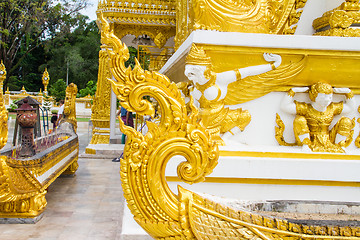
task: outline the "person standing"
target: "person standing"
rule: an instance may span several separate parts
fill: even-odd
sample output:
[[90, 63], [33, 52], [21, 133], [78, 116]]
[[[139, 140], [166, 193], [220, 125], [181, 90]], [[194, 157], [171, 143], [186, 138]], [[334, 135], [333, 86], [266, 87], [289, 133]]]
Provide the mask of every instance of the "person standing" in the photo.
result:
[[58, 126], [62, 117], [63, 117], [64, 105], [64, 101], [62, 98], [59, 102], [60, 106], [58, 112], [58, 117], [56, 126]]

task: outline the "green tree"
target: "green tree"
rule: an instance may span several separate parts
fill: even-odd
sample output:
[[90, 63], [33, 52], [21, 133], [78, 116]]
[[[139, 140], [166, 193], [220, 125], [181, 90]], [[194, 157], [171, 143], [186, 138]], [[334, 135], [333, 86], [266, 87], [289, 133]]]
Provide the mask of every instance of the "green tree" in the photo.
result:
[[55, 83], [50, 86], [49, 91], [50, 95], [54, 97], [57, 102], [62, 99], [65, 99], [66, 89], [66, 84], [64, 80], [62, 79], [58, 79]]
[[86, 87], [82, 89], [80, 89], [78, 95], [77, 93], [77, 97], [84, 97], [90, 95], [92, 96], [95, 95], [96, 91], [96, 87], [97, 87], [96, 83], [94, 83], [94, 82], [90, 80], [86, 85]]
[[88, 80], [89, 81], [97, 82], [98, 67], [98, 53], [100, 49], [100, 37], [98, 28], [95, 21], [88, 23], [86, 22], [87, 18], [84, 17], [79, 23], [79, 26], [73, 31], [61, 37], [55, 39], [47, 46], [48, 58], [50, 59], [48, 62], [48, 68], [50, 75], [55, 79], [61, 78], [65, 79], [68, 74], [69, 82], [73, 82], [77, 85], [79, 89], [86, 88]]
[[41, 45], [46, 40], [51, 39], [57, 36], [70, 31], [75, 26], [79, 20], [79, 11], [87, 6], [87, 0], [57, 0], [55, 6], [51, 0], [2, 0], [0, 3], [0, 59], [3, 60], [8, 73], [7, 78], [4, 83], [6, 87], [10, 77], [21, 65], [27, 56]]

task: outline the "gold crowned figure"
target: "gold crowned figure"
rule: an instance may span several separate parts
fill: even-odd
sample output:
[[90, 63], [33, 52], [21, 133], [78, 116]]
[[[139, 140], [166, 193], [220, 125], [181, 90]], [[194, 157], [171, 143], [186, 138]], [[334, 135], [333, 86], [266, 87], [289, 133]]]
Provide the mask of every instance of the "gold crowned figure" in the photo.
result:
[[[274, 54], [264, 54], [264, 58], [269, 64], [248, 67], [226, 72], [218, 73], [213, 72], [211, 68], [211, 59], [206, 54], [204, 50], [200, 47], [193, 45], [186, 59], [185, 74], [189, 80], [193, 83], [194, 89], [191, 93], [195, 101], [195, 105], [200, 108], [200, 117], [203, 123], [212, 136], [222, 144], [227, 141], [232, 141], [249, 123], [251, 119], [250, 113], [246, 110], [245, 111], [240, 108], [236, 109], [230, 109], [226, 107], [228, 96], [228, 85], [241, 80], [249, 76], [254, 76], [274, 70], [281, 64], [281, 56]], [[219, 134], [223, 134], [221, 138]]]
[[[354, 123], [355, 121], [343, 116], [330, 131], [329, 128], [335, 116], [337, 115], [349, 113], [355, 109], [355, 104], [352, 91], [348, 88], [332, 88], [332, 86], [326, 83], [319, 82], [309, 87], [302, 87], [292, 88], [287, 96], [284, 97], [282, 104], [282, 110], [289, 113], [296, 115], [294, 122], [294, 132], [296, 141], [296, 145], [303, 145], [303, 150], [310, 149], [314, 152], [328, 152], [343, 153], [345, 152], [342, 147], [347, 147], [352, 140]], [[293, 99], [295, 93], [303, 93], [309, 91], [309, 97], [312, 102], [311, 103], [299, 102]], [[341, 94], [345, 94], [346, 98], [346, 102], [333, 102], [333, 93]]]

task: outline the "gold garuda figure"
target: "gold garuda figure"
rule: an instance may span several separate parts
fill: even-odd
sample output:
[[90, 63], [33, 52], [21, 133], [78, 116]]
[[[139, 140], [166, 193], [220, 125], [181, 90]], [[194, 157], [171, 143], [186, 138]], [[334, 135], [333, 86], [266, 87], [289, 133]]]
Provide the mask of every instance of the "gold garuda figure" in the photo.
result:
[[206, 54], [204, 49], [193, 44], [191, 49], [186, 59], [185, 74], [192, 84], [193, 89], [191, 93], [196, 106], [200, 109], [200, 117], [207, 130], [211, 135], [213, 139], [216, 139], [219, 143], [224, 145], [224, 142], [238, 142], [239, 138], [238, 136], [251, 121], [251, 116], [249, 112], [233, 106], [231, 110], [227, 105], [234, 105], [249, 101], [262, 96], [271, 91], [273, 87], [288, 81], [294, 74], [298, 74], [303, 67], [302, 60], [298, 63], [285, 66], [277, 69], [283, 60], [280, 55], [266, 53], [263, 55], [268, 64], [247, 67], [225, 72], [217, 73], [213, 72], [211, 60]]
[[[304, 151], [323, 152], [344, 153], [344, 148], [351, 144], [353, 133], [353, 129], [355, 122], [347, 117], [342, 116], [333, 127], [329, 129], [336, 115], [351, 113], [355, 108], [355, 103], [352, 91], [348, 88], [333, 88], [330, 84], [319, 82], [309, 87], [297, 87], [291, 89], [282, 101], [281, 109], [288, 113], [296, 115], [294, 122], [295, 145], [302, 146]], [[311, 103], [299, 102], [293, 99], [296, 93], [304, 93], [308, 91]], [[281, 136], [283, 132], [282, 123], [280, 123], [281, 119], [277, 115], [277, 121], [281, 128], [277, 127], [276, 138], [281, 145], [290, 145], [281, 140]], [[333, 93], [340, 94], [344, 94], [346, 98], [345, 102], [333, 102]]]

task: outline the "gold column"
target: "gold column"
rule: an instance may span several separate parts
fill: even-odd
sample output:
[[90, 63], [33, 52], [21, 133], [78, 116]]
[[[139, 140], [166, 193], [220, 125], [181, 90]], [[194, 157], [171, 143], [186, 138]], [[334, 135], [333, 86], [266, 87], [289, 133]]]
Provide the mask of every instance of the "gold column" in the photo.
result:
[[[91, 121], [92, 121], [94, 128], [91, 139], [90, 144], [109, 144], [110, 134], [110, 104], [111, 88], [110, 83], [107, 79], [111, 77], [108, 67], [108, 57], [105, 49], [99, 52], [99, 63], [98, 78], [96, 94], [94, 99], [94, 103], [92, 109]], [[86, 153], [91, 154], [96, 154], [95, 150], [91, 149], [91, 147], [86, 148]]]
[[8, 113], [5, 107], [3, 99], [3, 82], [6, 78], [6, 70], [2, 60], [1, 62], [0, 67], [0, 149], [4, 147], [6, 145], [8, 136], [8, 128], [7, 124], [8, 118]]

